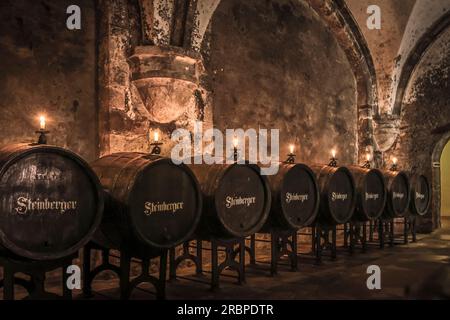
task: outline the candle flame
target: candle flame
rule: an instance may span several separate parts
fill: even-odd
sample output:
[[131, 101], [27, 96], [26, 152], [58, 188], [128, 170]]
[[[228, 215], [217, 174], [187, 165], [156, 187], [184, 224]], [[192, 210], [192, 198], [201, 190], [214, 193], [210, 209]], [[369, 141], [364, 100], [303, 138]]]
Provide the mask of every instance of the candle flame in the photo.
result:
[[45, 116], [41, 115], [39, 118], [40, 125], [40, 129], [43, 130], [45, 130], [46, 126], [46, 120]]
[[398, 161], [398, 160], [395, 156], [392, 160], [393, 164], [396, 165]]
[[371, 157], [370, 153], [367, 153], [366, 156], [366, 160], [369, 161], [370, 161]]
[[239, 141], [237, 137], [234, 137], [233, 140], [233, 145], [236, 149], [238, 147]]
[[332, 149], [331, 152], [332, 158], [336, 158], [336, 152], [337, 154], [336, 149]]
[[292, 143], [289, 147], [290, 153], [293, 154], [294, 152], [294, 146]]

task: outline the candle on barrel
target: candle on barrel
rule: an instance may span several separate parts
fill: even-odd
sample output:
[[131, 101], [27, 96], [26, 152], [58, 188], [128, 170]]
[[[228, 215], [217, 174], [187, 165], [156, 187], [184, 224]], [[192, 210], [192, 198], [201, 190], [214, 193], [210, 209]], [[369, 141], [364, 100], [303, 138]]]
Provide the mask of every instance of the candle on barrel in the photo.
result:
[[337, 165], [337, 161], [338, 159], [336, 158], [337, 152], [335, 148], [334, 147], [331, 151], [331, 156], [332, 156], [330, 160], [329, 166], [336, 167]]
[[47, 144], [47, 139], [46, 134], [50, 133], [48, 132], [50, 131], [46, 130], [46, 118], [44, 115], [40, 115], [42, 116], [39, 116], [39, 130], [35, 132], [39, 135], [37, 144]]
[[366, 154], [366, 160], [363, 166], [361, 167], [365, 168], [370, 169], [371, 165], [370, 161], [371, 159], [371, 155], [368, 151]]
[[393, 157], [392, 160], [392, 165], [390, 169], [392, 171], [397, 171], [397, 167], [398, 159], [395, 157]]
[[161, 153], [161, 148], [160, 146], [164, 143], [159, 142], [160, 137], [159, 134], [158, 130], [154, 130], [153, 133], [153, 141], [150, 145], [152, 146], [151, 153], [153, 155], [160, 155]]
[[295, 148], [294, 144], [290, 144], [289, 147], [289, 152], [288, 157], [286, 161], [288, 163], [295, 163], [295, 157], [296, 155], [294, 153]]
[[45, 130], [46, 128], [46, 120], [45, 116], [40, 115], [42, 116], [39, 117], [40, 125], [40, 130]]
[[238, 160], [238, 151], [239, 139], [236, 137], [234, 137], [233, 140], [233, 158], [236, 163]]

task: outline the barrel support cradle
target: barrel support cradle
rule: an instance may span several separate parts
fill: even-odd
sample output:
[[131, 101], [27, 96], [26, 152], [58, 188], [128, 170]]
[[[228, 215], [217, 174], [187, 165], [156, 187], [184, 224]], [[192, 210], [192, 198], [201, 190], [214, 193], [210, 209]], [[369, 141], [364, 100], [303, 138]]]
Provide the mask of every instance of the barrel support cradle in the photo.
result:
[[[190, 260], [195, 264], [196, 270], [197, 275], [203, 275], [202, 258], [202, 251], [203, 249], [201, 240], [195, 240], [196, 244], [195, 245], [191, 244], [191, 241], [187, 241], [182, 244], [182, 253], [176, 258], [176, 248], [171, 248], [169, 251], [169, 280], [176, 280], [177, 276], [176, 270], [183, 261]], [[192, 254], [189, 249], [195, 249], [196, 254]]]
[[344, 247], [348, 248], [350, 254], [353, 254], [357, 246], [360, 246], [362, 252], [365, 252], [367, 248], [367, 227], [366, 222], [353, 221], [348, 223], [344, 224]]
[[270, 240], [257, 239], [255, 234], [250, 237], [250, 246], [246, 248], [251, 258], [249, 264], [255, 266], [257, 262], [256, 259], [256, 242], [270, 242], [271, 252], [270, 268], [270, 272], [272, 276], [278, 274], [278, 267], [283, 256], [287, 256], [289, 260], [291, 269], [293, 271], [298, 271], [297, 240], [297, 231], [283, 231], [271, 230], [270, 235]]
[[[192, 245], [188, 242], [183, 245], [183, 254], [177, 257], [176, 258], [175, 249], [171, 249], [170, 258], [170, 279], [182, 278], [186, 280], [190, 280], [203, 283], [209, 283], [213, 291], [220, 287], [220, 277], [225, 269], [230, 269], [237, 272], [237, 276], [238, 284], [243, 284], [245, 281], [245, 238], [239, 239], [221, 240], [213, 238], [210, 240], [211, 248], [204, 248], [201, 240], [196, 240], [196, 256], [188, 252]], [[188, 260], [194, 261], [196, 265], [196, 275], [202, 275], [205, 271], [202, 266], [203, 250], [211, 251], [211, 278], [210, 282], [195, 280], [184, 277], [177, 276], [176, 272], [177, 268], [183, 261]], [[225, 257], [221, 263], [219, 260], [219, 252], [221, 251], [225, 253]]]
[[[126, 300], [130, 299], [131, 294], [134, 289], [139, 289], [138, 286], [143, 283], [148, 283], [154, 286], [156, 293], [156, 298], [161, 300], [166, 298], [165, 290], [166, 284], [167, 251], [163, 251], [160, 257], [160, 261], [159, 278], [149, 274], [149, 269], [151, 258], [147, 257], [135, 257], [129, 254], [127, 249], [120, 250], [120, 258], [119, 266], [115, 265], [110, 262], [110, 257], [116, 257], [111, 254], [111, 250], [90, 242], [84, 249], [83, 254], [83, 268], [85, 273], [83, 280], [83, 293], [85, 297], [92, 297], [92, 283], [97, 275], [102, 272], [107, 270], [116, 273], [119, 278], [120, 284], [120, 300]], [[94, 250], [100, 250], [101, 254], [102, 260], [100, 265], [91, 270], [91, 255]], [[139, 262], [141, 266], [141, 274], [135, 278], [130, 280], [131, 262]]]
[[[70, 256], [59, 259], [44, 261], [40, 261], [9, 256], [0, 256], [0, 264], [4, 270], [4, 278], [0, 280], [0, 287], [3, 287], [4, 296], [4, 300], [15, 300], [14, 285], [17, 284], [27, 289], [28, 295], [25, 299], [32, 300], [59, 299], [72, 300], [72, 292], [67, 286], [67, 281], [69, 276], [66, 271], [69, 266], [73, 264], [73, 260], [78, 256], [75, 254]], [[45, 285], [46, 273], [60, 268], [62, 269], [62, 296], [45, 291]], [[22, 273], [29, 276], [30, 280], [23, 279], [15, 276], [18, 273]]]
[[317, 225], [312, 228], [312, 244], [313, 252], [316, 258], [316, 263], [319, 264], [322, 262], [323, 252], [329, 250], [331, 259], [334, 260], [337, 258], [337, 247], [336, 240], [337, 226], [329, 226]]
[[369, 235], [368, 244], [377, 244], [382, 250], [388, 242], [389, 246], [394, 246], [394, 219], [379, 219], [369, 223]]
[[402, 227], [402, 231], [399, 235], [395, 233], [395, 228], [393, 228], [394, 234], [394, 244], [408, 244], [410, 240], [410, 236], [411, 236], [411, 240], [412, 242], [416, 242], [416, 217], [412, 216], [407, 216], [409, 217], [405, 217], [394, 219], [393, 225], [399, 225]]

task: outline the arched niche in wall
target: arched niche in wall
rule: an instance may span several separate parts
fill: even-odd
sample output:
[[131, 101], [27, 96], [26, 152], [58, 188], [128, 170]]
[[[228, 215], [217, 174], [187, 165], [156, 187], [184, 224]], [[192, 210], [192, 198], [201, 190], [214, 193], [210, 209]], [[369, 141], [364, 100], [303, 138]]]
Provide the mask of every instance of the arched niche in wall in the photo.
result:
[[299, 155], [301, 160], [325, 162], [328, 158], [330, 148], [338, 147], [340, 160], [345, 163], [353, 163], [357, 161], [358, 155], [357, 136], [358, 126], [356, 81], [353, 70], [345, 53], [328, 27], [308, 4], [302, 1], [265, 1], [251, 0], [247, 1], [229, 0], [220, 3], [214, 12], [207, 31], [203, 39], [202, 52], [207, 70], [211, 78], [214, 106], [214, 124], [221, 130], [228, 128], [274, 128], [280, 130], [281, 154], [287, 153], [289, 143], [294, 143], [300, 146]]
[[434, 164], [439, 163], [442, 151], [450, 136], [450, 85], [449, 81], [450, 63], [450, 27], [440, 33], [429, 46], [416, 66], [405, 91], [402, 107], [399, 138], [394, 150], [389, 151], [389, 155], [395, 155], [399, 160], [401, 167], [414, 172], [425, 174], [433, 184], [433, 201], [430, 211], [420, 222], [419, 229], [423, 231], [429, 231], [440, 226], [440, 181], [439, 168]]

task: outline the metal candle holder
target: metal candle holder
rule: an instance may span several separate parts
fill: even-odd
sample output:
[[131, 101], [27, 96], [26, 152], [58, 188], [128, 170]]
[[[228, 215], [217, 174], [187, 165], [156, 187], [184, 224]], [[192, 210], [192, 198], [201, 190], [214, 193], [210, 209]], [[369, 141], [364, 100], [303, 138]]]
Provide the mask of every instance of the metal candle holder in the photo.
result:
[[38, 144], [47, 144], [47, 139], [46, 134], [49, 134], [50, 132], [50, 131], [43, 129], [41, 129], [37, 131], [34, 133], [39, 134], [37, 145]]
[[291, 163], [289, 164], [295, 163], [295, 159], [296, 155], [295, 154], [291, 152], [291, 153], [288, 154], [287, 157], [286, 163]]
[[362, 168], [370, 169], [371, 168], [371, 164], [369, 160], [366, 160], [364, 164], [363, 163]]
[[238, 148], [235, 146], [233, 150], [233, 158], [235, 163], [237, 163], [238, 159]]
[[149, 145], [152, 146], [152, 148], [150, 154], [153, 155], [160, 155], [161, 153], [161, 148], [160, 146], [164, 144], [160, 142], [154, 142]]
[[393, 163], [390, 169], [392, 171], [398, 171], [398, 168], [397, 164]]
[[332, 167], [337, 167], [337, 160], [339, 160], [335, 157], [332, 157], [330, 160], [329, 164], [328, 165]]

